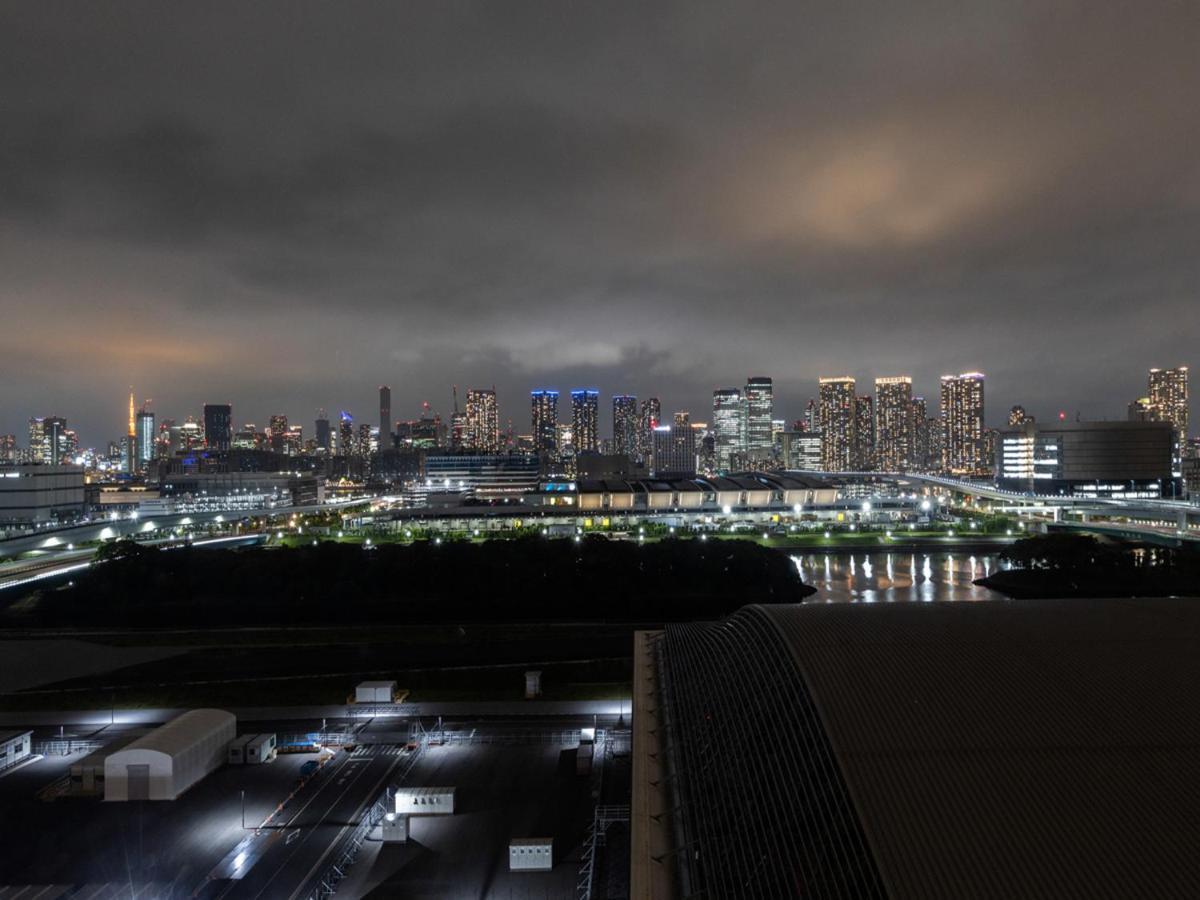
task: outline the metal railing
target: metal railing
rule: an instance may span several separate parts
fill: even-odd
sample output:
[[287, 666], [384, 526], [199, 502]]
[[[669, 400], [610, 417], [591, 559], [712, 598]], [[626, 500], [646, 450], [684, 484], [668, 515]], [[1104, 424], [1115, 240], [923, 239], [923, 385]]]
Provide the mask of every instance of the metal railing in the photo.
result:
[[65, 756], [80, 752], [92, 753], [104, 746], [104, 742], [93, 739], [52, 739], [31, 742], [31, 753], [46, 756]]
[[580, 873], [576, 891], [577, 900], [591, 900], [594, 886], [597, 852], [598, 848], [605, 846], [607, 830], [610, 825], [617, 822], [630, 822], [630, 805], [600, 805], [595, 808], [592, 822], [589, 826], [582, 855]]

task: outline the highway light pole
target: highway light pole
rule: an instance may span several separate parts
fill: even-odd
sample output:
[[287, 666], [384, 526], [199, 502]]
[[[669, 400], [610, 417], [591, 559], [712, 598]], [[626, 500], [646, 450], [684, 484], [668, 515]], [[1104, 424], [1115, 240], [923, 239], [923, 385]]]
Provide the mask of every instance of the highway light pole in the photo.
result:
[[242, 829], [245, 830], [245, 791], [243, 788], [240, 793], [241, 793], [241, 811]]

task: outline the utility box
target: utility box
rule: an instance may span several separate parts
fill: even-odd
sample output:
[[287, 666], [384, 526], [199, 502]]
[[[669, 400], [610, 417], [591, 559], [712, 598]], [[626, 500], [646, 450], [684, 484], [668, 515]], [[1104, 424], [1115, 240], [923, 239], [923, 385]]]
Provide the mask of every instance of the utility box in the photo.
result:
[[397, 816], [422, 815], [450, 815], [454, 813], [455, 787], [423, 787], [421, 788], [397, 788], [395, 795], [395, 812]]
[[249, 764], [257, 764], [271, 762], [277, 757], [277, 739], [275, 733], [264, 733], [256, 736], [245, 745], [244, 752], [244, 763]]
[[356, 688], [355, 699], [356, 703], [395, 703], [395, 698], [397, 683], [393, 681], [366, 681], [359, 684]]
[[551, 871], [553, 867], [553, 861], [552, 838], [515, 838], [510, 840], [509, 849], [509, 871]]
[[541, 685], [540, 683], [542, 672], [541, 670], [530, 670], [525, 672], [525, 699], [535, 699], [541, 696]]
[[406, 844], [409, 840], [410, 831], [409, 822], [409, 816], [392, 813], [386, 813], [382, 823], [382, 839], [383, 843]]
[[252, 734], [244, 734], [237, 737], [229, 743], [227, 751], [227, 760], [229, 764], [244, 764], [246, 761], [245, 748], [256, 736]]

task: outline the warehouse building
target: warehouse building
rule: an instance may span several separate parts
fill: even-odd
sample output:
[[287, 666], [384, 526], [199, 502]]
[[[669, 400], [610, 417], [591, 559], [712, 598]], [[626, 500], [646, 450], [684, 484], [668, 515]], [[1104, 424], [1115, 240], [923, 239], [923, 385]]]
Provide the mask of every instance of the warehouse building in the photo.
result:
[[61, 519], [74, 519], [84, 512], [84, 474], [82, 466], [68, 465], [35, 465], [0, 466], [0, 524], [19, 524], [38, 523]]
[[151, 800], [173, 800], [224, 763], [227, 757], [227, 749], [236, 732], [236, 718], [231, 713], [214, 709], [199, 709], [186, 712], [170, 722], [139, 738], [106, 758], [104, 769], [104, 795], [106, 801]]
[[1028, 422], [1000, 434], [996, 465], [997, 485], [1006, 489], [1036, 494], [1090, 496], [1120, 499], [1141, 499], [1173, 496], [1179, 489], [1172, 476], [1172, 451], [1175, 431], [1169, 422], [1126, 421], [1058, 422], [1050, 424]]
[[656, 632], [638, 632], [635, 645], [631, 895], [638, 897], [950, 897], [1192, 897], [1200, 880], [1200, 818], [1200, 717], [1195, 716], [1194, 685], [1200, 677], [1200, 604], [1187, 598], [874, 605], [810, 604], [746, 607], [722, 623], [677, 624]]

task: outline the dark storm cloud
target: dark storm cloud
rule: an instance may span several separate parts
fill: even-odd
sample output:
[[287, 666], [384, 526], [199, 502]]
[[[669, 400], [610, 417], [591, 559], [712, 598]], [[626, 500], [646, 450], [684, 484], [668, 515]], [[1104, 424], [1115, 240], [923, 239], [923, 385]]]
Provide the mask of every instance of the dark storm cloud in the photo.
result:
[[0, 352], [6, 360], [0, 431], [17, 430], [28, 415], [58, 412], [79, 423], [92, 444], [118, 432], [126, 384], [155, 398], [161, 415], [183, 415], [211, 396], [234, 398], [237, 418], [260, 421], [279, 408], [307, 421], [314, 406], [372, 408], [374, 384], [392, 382], [398, 416], [425, 398], [446, 409], [450, 384], [496, 384], [518, 431], [527, 417], [524, 392], [536, 382], [652, 394], [705, 418], [710, 389], [762, 373], [776, 377], [783, 415], [798, 415], [819, 374], [910, 374], [931, 398], [941, 371], [987, 370], [992, 419], [1011, 403], [1114, 417], [1142, 386], [1146, 366], [1187, 363], [1195, 345], [1200, 211], [1199, 15], [1193, 4], [714, 5], [710, 4], [250, 4], [10, 4], [0, 12]]

